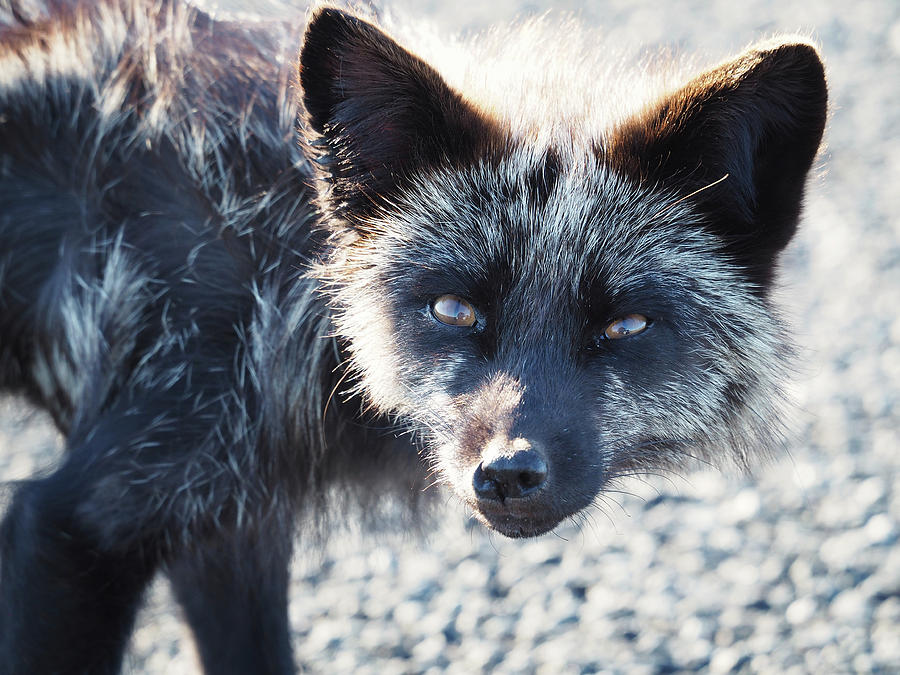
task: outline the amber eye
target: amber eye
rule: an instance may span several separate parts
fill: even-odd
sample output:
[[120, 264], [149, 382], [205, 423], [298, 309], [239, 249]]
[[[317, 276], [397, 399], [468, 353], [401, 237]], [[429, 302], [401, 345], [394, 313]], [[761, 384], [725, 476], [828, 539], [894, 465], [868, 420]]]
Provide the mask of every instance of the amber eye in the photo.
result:
[[604, 331], [604, 337], [610, 339], [619, 339], [631, 336], [641, 332], [647, 328], [649, 324], [649, 320], [644, 316], [639, 314], [630, 314], [609, 324]]
[[476, 322], [477, 317], [473, 306], [465, 300], [457, 296], [448, 294], [440, 296], [434, 300], [431, 307], [431, 311], [434, 317], [439, 321], [447, 325], [467, 327], [473, 326]]

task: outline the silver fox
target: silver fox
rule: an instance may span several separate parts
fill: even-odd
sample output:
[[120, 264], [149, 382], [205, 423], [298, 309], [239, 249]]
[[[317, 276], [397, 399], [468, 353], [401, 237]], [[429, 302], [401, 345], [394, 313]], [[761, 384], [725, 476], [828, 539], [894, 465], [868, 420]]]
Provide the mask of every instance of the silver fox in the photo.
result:
[[345, 512], [350, 499], [370, 513], [399, 499], [420, 513], [431, 481], [446, 483], [484, 524], [512, 538], [541, 535], [590, 505], [608, 486], [630, 475], [676, 468], [692, 458], [746, 462], [781, 443], [781, 383], [792, 349], [770, 297], [778, 255], [796, 231], [805, 186], [826, 122], [827, 93], [823, 66], [814, 46], [794, 37], [768, 41], [628, 107], [601, 101], [613, 88], [579, 92], [543, 73], [516, 98], [512, 82], [469, 88], [496, 45], [469, 44], [469, 72], [452, 62], [444, 73], [400, 45], [371, 20], [329, 5], [314, 9], [304, 27], [218, 19], [174, 0], [2, 0], [0, 9], [0, 386], [47, 409], [66, 438], [66, 455], [53, 473], [17, 485], [0, 532], [0, 673], [117, 673], [143, 591], [158, 569], [167, 573], [190, 622], [207, 672], [293, 672], [287, 613], [288, 570], [297, 523]]

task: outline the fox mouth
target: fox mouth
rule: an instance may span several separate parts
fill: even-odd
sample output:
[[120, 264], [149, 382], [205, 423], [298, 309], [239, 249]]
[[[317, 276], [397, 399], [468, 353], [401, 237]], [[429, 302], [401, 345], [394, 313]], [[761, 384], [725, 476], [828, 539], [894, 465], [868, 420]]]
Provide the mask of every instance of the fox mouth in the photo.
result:
[[505, 536], [512, 538], [521, 538], [536, 537], [550, 532], [564, 519], [553, 513], [530, 508], [519, 508], [511, 507], [506, 504], [486, 504], [482, 502], [470, 502], [476, 517], [481, 523]]

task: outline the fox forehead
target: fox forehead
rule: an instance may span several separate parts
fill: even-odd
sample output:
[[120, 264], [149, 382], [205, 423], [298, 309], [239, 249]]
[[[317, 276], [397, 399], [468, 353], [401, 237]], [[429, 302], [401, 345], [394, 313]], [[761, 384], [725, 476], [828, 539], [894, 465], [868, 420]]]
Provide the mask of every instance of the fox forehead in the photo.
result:
[[415, 178], [392, 203], [390, 208], [376, 215], [370, 225], [375, 235], [363, 251], [369, 265], [393, 270], [404, 264], [463, 283], [483, 281], [491, 270], [502, 264], [508, 284], [567, 287], [576, 297], [602, 280], [605, 291], [612, 295], [627, 294], [662, 276], [670, 283], [709, 276], [720, 282], [723, 276], [735, 276], [719, 253], [720, 242], [702, 229], [702, 219], [686, 204], [660, 186], [639, 186], [595, 155], [561, 157], [543, 152], [523, 150], [496, 161], [482, 161], [465, 168], [436, 168]]

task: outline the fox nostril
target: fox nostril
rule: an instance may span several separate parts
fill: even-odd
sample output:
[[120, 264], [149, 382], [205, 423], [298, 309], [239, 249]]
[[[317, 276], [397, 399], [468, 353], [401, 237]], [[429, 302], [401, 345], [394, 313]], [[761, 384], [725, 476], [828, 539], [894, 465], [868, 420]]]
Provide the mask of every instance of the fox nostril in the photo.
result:
[[526, 448], [516, 450], [510, 454], [501, 453], [486, 457], [477, 468], [473, 477], [473, 486], [478, 498], [500, 500], [522, 498], [539, 490], [546, 481], [548, 470], [546, 462], [538, 450], [530, 445]]

